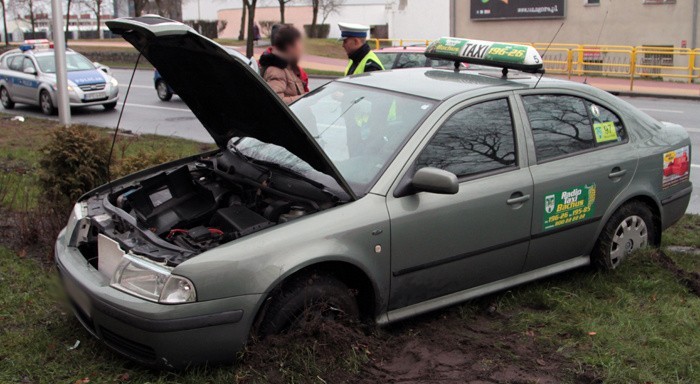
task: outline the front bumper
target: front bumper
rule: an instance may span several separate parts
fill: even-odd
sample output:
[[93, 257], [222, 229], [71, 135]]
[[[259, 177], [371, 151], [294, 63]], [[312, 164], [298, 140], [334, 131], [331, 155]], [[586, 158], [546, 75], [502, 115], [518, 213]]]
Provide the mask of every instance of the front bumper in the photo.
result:
[[78, 249], [67, 245], [63, 230], [56, 241], [56, 259], [59, 272], [76, 317], [88, 331], [118, 353], [144, 364], [166, 368], [181, 368], [202, 363], [233, 361], [247, 340], [260, 295], [246, 295], [223, 299], [175, 305], [167, 305], [150, 302], [130, 295], [110, 287], [108, 279], [88, 263]]

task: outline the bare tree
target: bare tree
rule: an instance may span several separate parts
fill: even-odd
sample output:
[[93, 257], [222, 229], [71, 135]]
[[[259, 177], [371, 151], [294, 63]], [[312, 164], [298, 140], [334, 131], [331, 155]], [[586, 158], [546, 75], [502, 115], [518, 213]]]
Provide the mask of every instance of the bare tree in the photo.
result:
[[328, 17], [333, 14], [338, 14], [340, 10], [344, 3], [344, 0], [319, 0], [321, 4], [319, 4], [322, 17], [322, 21], [321, 24], [325, 24]]
[[138, 17], [142, 15], [144, 11], [148, 4], [149, 0], [132, 0], [133, 2], [134, 15]]
[[3, 17], [3, 21], [4, 41], [6, 46], [10, 45], [9, 44], [7, 24], [7, 20], [6, 15], [7, 11], [6, 4], [6, 0], [0, 0], [0, 4], [2, 7]]
[[278, 0], [280, 12], [280, 22], [281, 24], [285, 24], [285, 10], [286, 4], [291, 2], [294, 0]]
[[[101, 27], [101, 12], [105, 4], [105, 0], [83, 0], [83, 4], [85, 4], [91, 12], [95, 15], [97, 24], [96, 29], [98, 34], [98, 38], [102, 39], [102, 35], [100, 27]], [[68, 0], [70, 4], [71, 0]]]
[[240, 28], [238, 38], [238, 40], [244, 40], [245, 36], [246, 15], [247, 11], [247, 1], [245, 0], [241, 0], [242, 2], [241, 19], [240, 24]]
[[72, 3], [72, 0], [67, 0], [65, 23], [65, 33], [67, 34], [69, 30], [70, 22], [70, 15]]
[[254, 33], [255, 25], [255, 13], [257, 2], [259, 0], [243, 0], [248, 10], [248, 23], [247, 30], [246, 53], [246, 57], [252, 57], [254, 53], [254, 45], [255, 31]]
[[15, 5], [22, 10], [28, 14], [31, 27], [32, 34], [36, 33], [36, 16], [41, 6], [41, 0], [15, 0]]

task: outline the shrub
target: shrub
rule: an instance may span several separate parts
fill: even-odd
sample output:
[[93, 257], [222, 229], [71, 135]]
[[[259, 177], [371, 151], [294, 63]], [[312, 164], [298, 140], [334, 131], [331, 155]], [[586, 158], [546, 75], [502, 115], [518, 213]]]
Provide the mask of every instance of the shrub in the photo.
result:
[[171, 153], [169, 153], [163, 149], [156, 149], [152, 151], [141, 150], [136, 154], [122, 158], [117, 165], [112, 168], [113, 179], [114, 178], [122, 177], [139, 171], [145, 169], [171, 161], [176, 160], [178, 157]]
[[68, 206], [80, 196], [86, 192], [106, 182], [109, 151], [109, 141], [84, 125], [58, 128], [52, 131], [48, 143], [42, 148], [41, 153], [39, 179], [44, 196], [57, 206]]

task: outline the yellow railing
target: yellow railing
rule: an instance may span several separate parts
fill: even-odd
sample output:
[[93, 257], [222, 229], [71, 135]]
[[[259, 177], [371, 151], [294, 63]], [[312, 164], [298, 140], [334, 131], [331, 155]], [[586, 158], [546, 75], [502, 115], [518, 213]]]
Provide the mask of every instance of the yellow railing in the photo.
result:
[[[568, 44], [558, 43], [529, 43], [519, 42], [519, 44], [531, 45], [538, 50], [543, 57], [546, 72], [570, 77], [575, 76], [604, 76], [630, 79], [630, 90], [633, 90], [635, 79], [682, 79], [690, 83], [700, 80], [700, 48], [695, 49], [651, 46], [643, 46]], [[397, 47], [414, 45], [427, 46], [431, 40], [409, 39], [371, 39], [370, 43], [376, 49], [387, 47]]]

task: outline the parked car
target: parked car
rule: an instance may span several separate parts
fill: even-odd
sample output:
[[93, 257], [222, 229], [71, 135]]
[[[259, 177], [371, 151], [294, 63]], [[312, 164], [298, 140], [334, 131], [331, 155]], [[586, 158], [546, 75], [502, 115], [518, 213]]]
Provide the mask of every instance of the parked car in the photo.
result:
[[662, 231], [683, 217], [693, 188], [689, 178], [690, 140], [682, 126], [659, 122], [618, 98], [584, 84], [540, 77], [541, 57], [526, 46], [443, 38], [425, 51], [431, 57], [525, 70], [516, 76], [427, 68], [372, 72], [330, 82], [287, 107], [247, 64], [185, 25], [155, 16], [108, 20], [109, 28], [132, 43], [155, 67], [192, 110], [219, 146], [217, 150], [157, 166], [102, 186], [80, 197], [56, 243], [56, 262], [77, 318], [90, 333], [119, 353], [145, 364], [164, 367], [233, 360], [253, 332], [264, 337], [292, 327], [308, 309], [322, 316], [360, 318], [383, 325], [592, 263], [616, 269], [631, 251], [659, 243]]
[[[444, 67], [450, 67], [454, 66], [454, 61], [439, 59], [427, 58], [424, 53], [426, 48], [425, 46], [402, 46], [400, 47], [387, 47], [373, 51], [378, 57], [386, 70], [395, 69], [415, 68], [420, 67], [431, 67], [435, 68]], [[480, 70], [492, 70], [494, 67], [464, 63], [460, 63], [461, 69]]]
[[[0, 102], [5, 109], [13, 109], [16, 103], [21, 103], [39, 106], [44, 114], [51, 115], [55, 114], [57, 101], [56, 87], [55, 64], [53, 46], [46, 40], [35, 40], [26, 42], [16, 49], [12, 49], [0, 56]], [[69, 103], [70, 107], [102, 106], [106, 111], [116, 108], [119, 93], [117, 80], [109, 74], [109, 68], [100, 64], [96, 65], [81, 54], [68, 49], [66, 55]]]
[[[157, 69], [154, 72], [153, 82], [157, 93], [158, 98], [162, 101], [170, 101], [175, 93], [171, 87], [163, 80], [160, 74]], [[248, 58], [236, 50], [232, 48], [228, 47], [224, 47], [224, 50], [233, 56], [245, 62], [257, 73], [259, 73], [259, 67], [257, 61], [253, 58]]]

